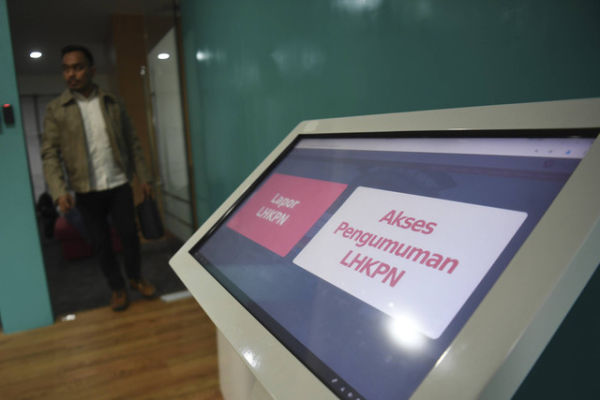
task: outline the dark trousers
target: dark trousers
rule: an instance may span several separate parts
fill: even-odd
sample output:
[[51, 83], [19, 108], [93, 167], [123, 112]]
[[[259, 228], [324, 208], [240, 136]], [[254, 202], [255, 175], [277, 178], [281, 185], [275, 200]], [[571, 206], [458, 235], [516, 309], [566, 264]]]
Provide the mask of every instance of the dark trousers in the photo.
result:
[[123, 259], [126, 273], [129, 279], [140, 279], [141, 275], [140, 268], [140, 245], [135, 218], [132, 190], [128, 183], [109, 190], [76, 194], [76, 205], [80, 212], [93, 247], [94, 253], [99, 260], [101, 268], [112, 290], [125, 289], [125, 282], [112, 246], [110, 221], [115, 228], [121, 241]]

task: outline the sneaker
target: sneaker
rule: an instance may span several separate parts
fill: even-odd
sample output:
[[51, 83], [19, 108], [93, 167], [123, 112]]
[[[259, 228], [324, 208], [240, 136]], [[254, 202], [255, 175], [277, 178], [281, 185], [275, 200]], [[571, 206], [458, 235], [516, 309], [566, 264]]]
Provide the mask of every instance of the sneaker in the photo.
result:
[[156, 293], [156, 289], [154, 285], [143, 279], [137, 280], [130, 280], [130, 287], [135, 290], [142, 294], [145, 298], [153, 298]]
[[128, 297], [127, 293], [125, 289], [117, 290], [112, 292], [111, 303], [111, 308], [115, 311], [120, 311], [124, 310], [128, 307], [129, 303]]

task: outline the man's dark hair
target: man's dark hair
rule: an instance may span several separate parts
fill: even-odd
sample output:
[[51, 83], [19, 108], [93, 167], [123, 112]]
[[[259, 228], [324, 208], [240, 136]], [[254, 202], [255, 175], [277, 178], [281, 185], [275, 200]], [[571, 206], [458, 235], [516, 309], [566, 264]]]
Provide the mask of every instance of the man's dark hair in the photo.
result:
[[61, 59], [66, 54], [71, 52], [78, 51], [82, 52], [88, 61], [90, 66], [94, 66], [94, 58], [90, 50], [87, 48], [83, 46], [79, 45], [68, 45], [64, 47], [63, 47], [61, 51]]

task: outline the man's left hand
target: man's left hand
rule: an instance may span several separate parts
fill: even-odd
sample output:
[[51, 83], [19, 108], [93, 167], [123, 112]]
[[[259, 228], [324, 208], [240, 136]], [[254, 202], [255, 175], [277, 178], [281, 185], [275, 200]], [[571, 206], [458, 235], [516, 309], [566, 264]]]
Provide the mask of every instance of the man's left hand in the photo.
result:
[[141, 185], [141, 189], [144, 196], [144, 198], [151, 197], [152, 197], [152, 188], [151, 184], [147, 183], [142, 183]]

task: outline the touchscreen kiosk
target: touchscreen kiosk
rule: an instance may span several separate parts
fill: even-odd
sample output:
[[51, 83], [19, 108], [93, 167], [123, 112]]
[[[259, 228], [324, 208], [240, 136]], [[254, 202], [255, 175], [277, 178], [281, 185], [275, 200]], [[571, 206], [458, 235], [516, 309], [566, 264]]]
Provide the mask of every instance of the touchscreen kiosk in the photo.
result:
[[[413, 398], [467, 398], [498, 394], [511, 396], [539, 354], [524, 355], [547, 341], [600, 260], [598, 243], [600, 146], [597, 142], [598, 129], [489, 129], [364, 132], [292, 132], [272, 157], [213, 216], [172, 259], [174, 269], [274, 398], [406, 399]], [[572, 294], [573, 280], [581, 280]]]

